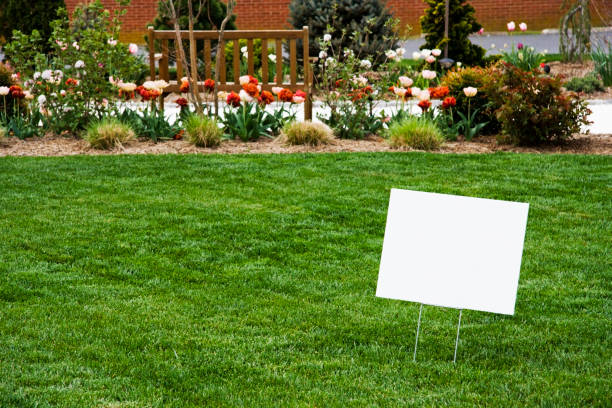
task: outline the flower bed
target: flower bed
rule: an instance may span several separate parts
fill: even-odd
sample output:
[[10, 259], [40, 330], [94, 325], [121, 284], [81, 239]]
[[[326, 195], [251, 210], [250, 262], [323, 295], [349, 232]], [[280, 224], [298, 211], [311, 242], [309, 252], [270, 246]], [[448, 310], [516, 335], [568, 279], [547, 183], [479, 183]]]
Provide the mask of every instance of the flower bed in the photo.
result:
[[[416, 63], [407, 67], [402, 61], [404, 50], [400, 48], [381, 51], [382, 58], [369, 58], [355, 54], [351, 49], [333, 48], [335, 33], [326, 33], [319, 41], [319, 59], [314, 67], [317, 97], [321, 105], [316, 118], [329, 126], [337, 139], [389, 138], [395, 148], [438, 148], [442, 142], [469, 141], [486, 134], [499, 134], [498, 140], [518, 145], [536, 145], [544, 143], [559, 143], [570, 139], [588, 124], [588, 107], [576, 94], [564, 92], [562, 79], [550, 73], [550, 67], [539, 63], [540, 55], [522, 44], [502, 56], [504, 60], [488, 67], [466, 67], [443, 60], [441, 49], [424, 50], [412, 56]], [[305, 101], [306, 93], [278, 87], [264, 89], [258, 78], [250, 75], [240, 76], [240, 92], [218, 92], [215, 82], [210, 77], [202, 81], [204, 93], [190, 92], [191, 79], [181, 79], [180, 95], [166, 96], [165, 89], [170, 85], [164, 80], [137, 80], [135, 72], [137, 45], [116, 42], [118, 26], [109, 24], [107, 14], [92, 27], [76, 35], [65, 16], [56, 22], [50, 41], [55, 50], [47, 57], [36, 50], [37, 37], [18, 34], [7, 49], [16, 68], [4, 67], [0, 69], [2, 108], [0, 118], [1, 134], [22, 139], [49, 134], [83, 137], [93, 146], [108, 148], [120, 147], [133, 135], [156, 142], [186, 138], [195, 141], [185, 125], [192, 115], [216, 116], [212, 106], [220, 102], [221, 108], [214, 123], [219, 126], [225, 139], [251, 142], [265, 137], [276, 138], [287, 124], [296, 120], [297, 106]], [[157, 108], [160, 97], [174, 102], [177, 114], [169, 114]], [[72, 24], [85, 14], [84, 10], [102, 12], [96, 2], [75, 11]], [[417, 143], [412, 133], [423, 132]], [[110, 141], [99, 141], [100, 134]], [[511, 32], [517, 26], [509, 23]], [[117, 135], [112, 135], [114, 122]]]

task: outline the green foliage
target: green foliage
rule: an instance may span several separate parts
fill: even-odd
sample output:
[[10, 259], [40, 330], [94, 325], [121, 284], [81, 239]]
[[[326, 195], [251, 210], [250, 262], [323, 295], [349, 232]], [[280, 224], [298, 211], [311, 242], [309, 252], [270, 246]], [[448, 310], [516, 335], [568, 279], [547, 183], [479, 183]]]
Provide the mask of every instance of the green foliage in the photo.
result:
[[309, 145], [314, 146], [329, 143], [333, 136], [333, 132], [326, 124], [307, 121], [301, 122], [295, 121], [287, 124], [283, 129], [283, 138], [288, 145]]
[[[233, 41], [230, 41], [225, 44], [225, 53], [227, 74], [227, 78], [233, 78], [234, 43]], [[240, 70], [239, 75], [246, 75], [248, 69], [246, 53], [247, 51], [247, 40], [241, 39], [239, 42]], [[253, 42], [253, 54], [254, 68], [255, 72], [261, 72], [262, 39], [255, 39]], [[269, 73], [273, 79], [274, 69], [269, 69]], [[274, 66], [272, 62], [268, 61], [270, 67]]]
[[42, 130], [38, 124], [44, 119], [38, 110], [31, 110], [21, 114], [17, 114], [9, 118], [4, 124], [9, 135], [20, 139], [24, 139], [34, 137], [42, 136]]
[[395, 148], [404, 148], [408, 147], [420, 150], [438, 150], [444, 141], [444, 137], [434, 121], [430, 118], [422, 116], [410, 116], [403, 120], [393, 123], [385, 133], [391, 146]]
[[384, 2], [377, 0], [292, 0], [289, 6], [291, 23], [296, 29], [300, 29], [304, 26], [309, 26], [309, 54], [315, 58], [321, 50], [320, 41], [324, 34], [332, 34], [332, 48], [343, 50], [347, 48], [352, 50], [360, 59], [368, 58], [375, 66], [384, 61], [384, 50], [393, 49], [397, 46], [397, 21], [393, 19], [389, 10], [385, 8]]
[[237, 138], [243, 141], [253, 141], [263, 137], [272, 137], [273, 133], [272, 128], [276, 123], [274, 118], [256, 103], [242, 103], [236, 108], [226, 107], [222, 121], [226, 137], [233, 139]]
[[574, 77], [564, 84], [565, 88], [571, 91], [578, 92], [591, 93], [597, 91], [602, 91], [605, 89], [603, 84], [597, 73], [592, 72], [583, 77]]
[[607, 50], [603, 45], [598, 47], [594, 49], [591, 55], [594, 65], [595, 72], [596, 72], [600, 75], [605, 86], [612, 86], [612, 41], [607, 43]]
[[155, 108], [143, 110], [142, 115], [138, 115], [138, 120], [134, 129], [139, 137], [145, 137], [150, 139], [154, 142], [173, 139], [181, 129], [179, 122], [172, 123], [165, 117], [164, 112]]
[[[137, 59], [130, 54], [126, 45], [114, 42], [119, 36], [120, 18], [125, 10], [120, 7], [111, 15], [97, 0], [74, 10], [71, 21], [64, 10], [58, 11], [59, 19], [50, 23], [53, 30], [48, 41], [44, 41], [36, 30], [31, 35], [15, 32], [14, 39], [7, 47], [7, 54], [13, 63], [19, 70], [24, 81], [30, 83], [32, 93], [38, 97], [44, 97], [44, 102], [40, 105], [50, 114], [45, 116], [44, 125], [57, 133], [67, 130], [73, 133], [85, 128], [88, 122], [93, 118], [100, 118], [107, 115], [111, 106], [108, 102], [116, 98], [118, 89], [108, 81], [110, 76], [127, 82], [135, 76], [140, 66]], [[52, 47], [52, 54], [45, 54], [43, 46], [45, 42]]]
[[[50, 157], [0, 157], [0, 406], [10, 408], [61, 408], [322, 407], [609, 407], [612, 382], [610, 375], [610, 236], [610, 155], [383, 153], [206, 155], [133, 155]], [[459, 311], [424, 305], [416, 364], [411, 355], [420, 305], [374, 297], [391, 187], [530, 203], [515, 317], [464, 309], [456, 366], [451, 363]]]
[[[209, 0], [197, 1], [192, 1], [194, 16], [197, 16], [194, 22], [194, 30], [215, 30], [219, 28], [226, 14], [227, 10], [226, 4], [220, 0]], [[157, 14], [152, 23], [148, 24], [153, 26], [157, 30], [173, 30], [175, 29], [167, 3], [173, 1], [178, 17], [179, 26], [181, 30], [188, 30], [189, 26], [189, 17], [188, 0], [159, 0], [157, 8]], [[236, 26], [235, 21], [237, 16], [233, 15], [224, 28], [227, 30], [235, 30]], [[196, 44], [198, 55], [202, 55], [204, 47], [201, 41]], [[187, 40], [184, 44], [185, 55], [189, 56], [189, 46]], [[170, 60], [175, 61], [176, 50], [172, 49], [170, 53]], [[216, 41], [213, 41], [212, 48], [216, 47]], [[156, 48], [160, 49], [160, 44], [156, 43]], [[148, 39], [145, 35], [145, 42], [148, 43]], [[172, 46], [173, 48], [175, 43], [173, 40]], [[199, 73], [203, 75], [203, 71]]]
[[[480, 123], [489, 122], [486, 126], [481, 129], [481, 134], [494, 134], [500, 131], [500, 125], [495, 116], [495, 111], [500, 105], [493, 101], [487, 87], [492, 84], [496, 83], [497, 78], [500, 74], [498, 70], [494, 67], [480, 68], [482, 67], [466, 67], [468, 68], [455, 69], [448, 71], [441, 81], [443, 85], [448, 86], [451, 95], [455, 97], [457, 104], [453, 111], [462, 113], [464, 116], [468, 115], [468, 99], [473, 112], [477, 112], [473, 118], [473, 123]], [[462, 90], [467, 87], [474, 87], [478, 89], [477, 95], [471, 98], [467, 98]]]
[[523, 46], [519, 49], [513, 45], [509, 52], [502, 51], [502, 59], [507, 62], [523, 70], [528, 71], [538, 68], [543, 59], [543, 54], [536, 52], [533, 47]]
[[371, 75], [371, 61], [367, 59], [362, 59], [349, 49], [344, 50], [334, 47], [333, 37], [331, 41], [319, 40], [319, 48], [327, 54], [327, 58], [321, 59], [317, 66], [319, 74], [315, 85], [324, 105], [329, 109], [329, 114], [318, 114], [318, 118], [332, 128], [336, 137], [344, 139], [362, 139], [371, 134], [375, 134], [381, 130], [383, 126], [380, 116], [374, 114], [374, 108], [377, 102], [376, 94], [382, 94], [387, 91], [389, 86], [397, 80], [399, 70], [403, 69], [404, 64], [398, 64], [393, 60], [387, 59], [379, 65], [380, 75]]
[[[226, 15], [227, 9], [226, 5], [221, 0], [205, 0], [203, 1], [193, 1], [194, 15], [199, 16], [194, 22], [194, 30], [215, 30], [219, 28], [223, 19]], [[167, 0], [161, 0], [158, 2], [157, 15], [151, 24], [156, 30], [174, 30], [174, 25], [167, 4]], [[172, 0], [179, 18], [179, 25], [182, 30], [187, 30], [189, 27], [189, 19], [188, 0]], [[226, 30], [236, 30], [235, 20], [236, 18], [234, 14], [226, 25]]]
[[223, 132], [219, 127], [216, 120], [207, 116], [192, 114], [185, 119], [184, 124], [186, 139], [192, 144], [199, 147], [214, 147], [220, 145]]
[[[477, 32], [483, 27], [475, 20], [475, 9], [465, 0], [450, 0], [449, 7], [449, 25], [448, 56], [456, 61], [461, 62], [465, 65], [481, 65], [486, 50], [478, 45], [470, 43], [469, 35]], [[425, 10], [425, 15], [420, 18], [420, 22], [423, 34], [425, 32], [425, 44], [421, 46], [421, 49], [439, 49], [444, 50], [446, 42], [444, 35], [445, 0], [425, 0], [429, 7]]]
[[[4, 42], [8, 42], [12, 40], [13, 31], [16, 30], [29, 35], [35, 30], [39, 32], [42, 38], [49, 38], [52, 32], [50, 24], [57, 16], [57, 10], [61, 8], [65, 8], [65, 4], [64, 0], [2, 0], [2, 4], [0, 7], [0, 43]], [[44, 44], [44, 51], [50, 51], [51, 49], [49, 44]]]
[[93, 121], [88, 125], [85, 134], [84, 139], [88, 141], [93, 148], [100, 149], [111, 149], [119, 146], [135, 138], [135, 134], [131, 126], [122, 122], [118, 119], [114, 117], [106, 117], [99, 120]]
[[496, 91], [492, 96], [500, 107], [496, 115], [502, 126], [502, 135], [512, 143], [518, 145], [536, 145], [553, 142], [560, 142], [570, 138], [572, 134], [580, 132], [582, 125], [589, 125], [588, 116], [590, 112], [585, 101], [574, 95], [564, 95], [561, 90], [562, 84], [559, 78], [541, 75], [534, 71], [523, 71], [511, 64], [505, 63], [502, 77], [495, 86]]

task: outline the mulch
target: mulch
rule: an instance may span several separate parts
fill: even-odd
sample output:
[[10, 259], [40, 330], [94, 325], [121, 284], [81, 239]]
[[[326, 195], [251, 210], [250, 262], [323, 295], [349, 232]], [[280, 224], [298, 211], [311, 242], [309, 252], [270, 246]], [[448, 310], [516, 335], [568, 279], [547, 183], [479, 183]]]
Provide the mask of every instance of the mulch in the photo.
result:
[[[398, 151], [389, 146], [383, 138], [371, 137], [364, 140], [334, 140], [329, 145], [313, 146], [288, 146], [279, 139], [263, 138], [255, 142], [225, 141], [217, 148], [202, 148], [196, 147], [183, 140], [173, 140], [155, 143], [147, 139], [137, 140], [111, 150], [92, 149], [86, 141], [74, 137], [47, 136], [23, 140], [11, 138], [0, 141], [0, 156], [57, 156], [90, 155], [143, 154], [237, 154], [260, 153], [284, 154], [289, 153], [323, 153], [346, 152], [381, 152]], [[612, 155], [612, 135], [576, 135], [572, 140], [556, 145], [533, 147], [520, 147], [504, 144], [499, 144], [494, 136], [481, 136], [471, 141], [458, 141], [445, 143], [438, 153], [493, 153], [498, 151], [528, 153], [553, 154], [587, 154]]]

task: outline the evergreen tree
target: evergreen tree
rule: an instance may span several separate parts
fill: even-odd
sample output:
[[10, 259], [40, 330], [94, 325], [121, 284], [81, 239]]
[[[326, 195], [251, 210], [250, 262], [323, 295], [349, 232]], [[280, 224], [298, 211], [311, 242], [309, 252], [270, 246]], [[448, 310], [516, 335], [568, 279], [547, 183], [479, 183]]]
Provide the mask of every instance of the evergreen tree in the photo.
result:
[[3, 42], [9, 42], [12, 38], [12, 34], [13, 30], [18, 30], [25, 34], [30, 34], [34, 30], [38, 30], [42, 38], [45, 40], [50, 37], [51, 31], [50, 22], [57, 19], [57, 10], [60, 8], [65, 8], [64, 0], [1, 0], [0, 11], [0, 40]]
[[[478, 32], [482, 27], [475, 19], [475, 9], [465, 0], [449, 0], [449, 9], [448, 56], [456, 61], [469, 65], [480, 65], [485, 54], [485, 49], [470, 42], [469, 35]], [[422, 31], [425, 35], [425, 43], [420, 49], [429, 49], [438, 48], [443, 50], [445, 45], [444, 30], [445, 24], [444, 20], [445, 12], [445, 0], [424, 0], [429, 6], [424, 15], [420, 20]]]
[[394, 28], [392, 15], [381, 0], [292, 0], [289, 6], [290, 10], [290, 20], [295, 29], [300, 29], [304, 26], [309, 26], [309, 47], [311, 56], [317, 56], [320, 50], [318, 42], [328, 30], [328, 26], [332, 26], [332, 44], [334, 48], [349, 49], [362, 58], [369, 58], [374, 62], [384, 59], [384, 51], [395, 47], [397, 38]]

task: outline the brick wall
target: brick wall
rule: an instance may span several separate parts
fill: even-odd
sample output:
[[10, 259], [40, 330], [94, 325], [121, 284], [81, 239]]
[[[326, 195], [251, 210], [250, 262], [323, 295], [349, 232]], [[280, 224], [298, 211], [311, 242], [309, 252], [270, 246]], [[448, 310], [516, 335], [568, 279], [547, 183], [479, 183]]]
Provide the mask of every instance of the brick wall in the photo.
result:
[[[517, 22], [524, 21], [528, 24], [530, 30], [535, 30], [558, 27], [559, 21], [562, 14], [560, 7], [563, 0], [470, 0], [476, 11], [477, 20], [484, 26], [486, 31], [504, 31], [506, 22], [513, 20]], [[243, 29], [273, 29], [290, 28], [288, 4], [291, 0], [238, 0], [238, 5], [235, 10], [238, 28]], [[156, 14], [157, 6], [157, 0], [133, 0], [123, 20], [122, 41], [143, 42], [143, 37], [147, 24], [152, 21]], [[396, 17], [402, 19], [402, 25], [409, 24], [413, 27], [413, 34], [418, 33], [420, 29], [418, 21], [426, 6], [422, 0], [387, 0], [387, 4]], [[599, 11], [610, 14], [612, 9], [612, 0], [596, 0]], [[67, 6], [70, 11], [84, 0], [65, 0]], [[597, 12], [592, 12], [594, 26], [603, 24]], [[101, 0], [110, 10], [115, 3], [113, 0]]]

